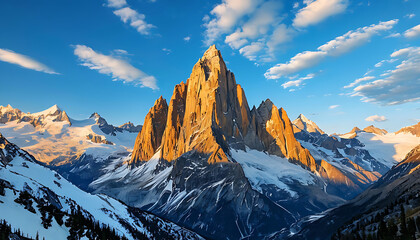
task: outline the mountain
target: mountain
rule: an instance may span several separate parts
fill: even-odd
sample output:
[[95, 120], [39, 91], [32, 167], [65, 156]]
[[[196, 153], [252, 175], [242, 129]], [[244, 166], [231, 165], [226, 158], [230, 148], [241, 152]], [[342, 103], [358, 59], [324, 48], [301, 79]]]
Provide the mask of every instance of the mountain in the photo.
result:
[[391, 170], [365, 191], [354, 199], [339, 207], [326, 212], [324, 216], [317, 216], [315, 221], [307, 219], [307, 222], [302, 224], [300, 232], [290, 237], [293, 239], [329, 239], [332, 235], [334, 239], [339, 239], [340, 237], [355, 238], [363, 236], [374, 235], [382, 239], [388, 238], [395, 239], [405, 235], [405, 239], [411, 239], [410, 235], [414, 236], [420, 234], [413, 226], [414, 222], [420, 221], [420, 216], [418, 196], [420, 189], [420, 144], [407, 154], [403, 161], [394, 166]]
[[83, 157], [90, 157], [100, 161], [106, 160], [111, 155], [127, 154], [131, 152], [132, 146], [138, 132], [134, 129], [141, 129], [141, 127], [130, 124], [118, 127], [108, 124], [106, 120], [96, 113], [92, 114], [90, 118], [82, 120], [76, 120], [69, 117], [66, 112], [61, 110], [57, 105], [38, 113], [25, 113], [8, 105], [7, 107], [0, 106], [0, 132], [10, 140], [14, 142], [44, 163], [55, 166], [67, 164]]
[[[369, 186], [381, 176], [387, 172], [390, 168], [378, 160], [371, 156], [368, 150], [364, 148], [364, 144], [355, 138], [347, 139], [332, 135], [330, 136], [326, 134], [312, 121], [300, 114], [298, 118], [293, 121], [295, 128], [295, 136], [304, 147], [309, 150], [314, 159], [324, 165], [325, 170], [329, 168], [326, 166], [334, 166], [335, 169], [329, 171], [345, 175], [348, 187], [340, 188], [340, 195], [346, 199], [351, 199]], [[349, 189], [350, 185], [353, 187]]]
[[0, 213], [0, 219], [10, 225], [12, 229], [19, 229], [20, 234], [31, 238], [60, 239], [74, 239], [78, 238], [95, 239], [103, 238], [112, 239], [170, 239], [203, 239], [199, 235], [168, 221], [164, 220], [153, 215], [134, 208], [129, 207], [120, 202], [105, 195], [92, 195], [81, 190], [66, 180], [59, 174], [43, 166], [30, 154], [11, 143], [0, 134]]
[[363, 129], [364, 132], [368, 132], [373, 133], [379, 135], [384, 135], [388, 133], [385, 129], [381, 129], [376, 127], [372, 125], [369, 126]]
[[[141, 131], [137, 136], [132, 154], [118, 159], [111, 160], [101, 171], [106, 172], [88, 185], [89, 191], [107, 194], [128, 204], [151, 212], [189, 228], [207, 237], [216, 239], [259, 238], [280, 234], [301, 217], [326, 210], [344, 202], [342, 196], [347, 197], [361, 191], [360, 187], [335, 166], [324, 160], [316, 161], [308, 150], [304, 148], [294, 136], [293, 126], [284, 108], [277, 108], [268, 98], [257, 107], [249, 108], [244, 91], [236, 81], [234, 74], [228, 70], [220, 53], [215, 46], [211, 46], [194, 66], [189, 79], [176, 85], [169, 103], [162, 97], [156, 100], [146, 117]], [[366, 173], [366, 183], [376, 180], [374, 175]]]
[[307, 118], [302, 114], [300, 114], [297, 119], [296, 119], [292, 122], [293, 124], [294, 133], [300, 132], [301, 131], [305, 131], [310, 133], [314, 133], [325, 134], [315, 123]]
[[410, 133], [415, 136], [420, 137], [420, 122], [417, 123], [417, 124], [410, 126], [402, 128], [398, 131], [397, 130], [396, 134], [403, 133]]
[[[364, 146], [363, 148], [367, 150], [373, 158], [374, 158], [385, 165], [390, 168], [397, 163], [403, 160], [407, 153], [416, 146], [420, 143], [420, 138], [414, 134], [410, 132], [401, 130], [394, 133], [387, 133], [386, 130], [381, 129], [371, 126], [370, 126], [362, 130], [354, 128], [350, 133], [334, 136], [344, 139], [355, 139], [361, 142]], [[415, 129], [416, 124], [413, 126], [405, 128], [407, 129]]]

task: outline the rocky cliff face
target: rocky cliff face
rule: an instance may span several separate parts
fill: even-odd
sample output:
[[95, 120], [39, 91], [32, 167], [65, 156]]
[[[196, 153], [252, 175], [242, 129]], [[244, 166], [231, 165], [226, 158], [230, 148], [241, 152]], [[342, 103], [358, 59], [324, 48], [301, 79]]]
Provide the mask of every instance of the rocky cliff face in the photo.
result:
[[154, 113], [158, 110], [153, 107], [147, 116], [142, 130], [135, 144], [131, 162], [148, 161], [161, 146], [160, 158], [170, 162], [178, 158], [183, 154], [192, 151], [204, 154], [209, 163], [226, 162], [230, 160], [230, 147], [243, 149], [247, 146], [253, 149], [264, 150], [272, 154], [287, 158], [291, 161], [295, 162], [312, 171], [316, 171], [317, 167], [315, 162], [310, 153], [297, 142], [294, 136], [292, 125], [284, 109], [279, 109], [268, 99], [257, 108], [250, 111], [245, 94], [241, 86], [236, 83], [234, 74], [227, 69], [219, 50], [213, 44], [204, 54], [195, 65], [187, 82], [179, 84], [175, 87], [168, 109], [159, 114]]
[[155, 153], [161, 144], [163, 134], [165, 129], [167, 116], [168, 112], [168, 106], [165, 99], [161, 97], [156, 100], [154, 105], [146, 116], [142, 130], [137, 136], [131, 159], [130, 164], [138, 164], [142, 162], [150, 159]]

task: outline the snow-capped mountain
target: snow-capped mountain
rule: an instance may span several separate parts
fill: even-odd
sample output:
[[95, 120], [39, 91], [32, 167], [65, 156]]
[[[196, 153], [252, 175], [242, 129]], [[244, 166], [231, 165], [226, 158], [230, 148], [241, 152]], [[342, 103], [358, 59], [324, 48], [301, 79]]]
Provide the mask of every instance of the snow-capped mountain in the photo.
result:
[[[323, 161], [327, 162], [336, 168], [351, 180], [353, 184], [358, 186], [357, 191], [348, 192], [344, 196], [349, 200], [371, 184], [388, 171], [390, 167], [379, 160], [375, 159], [365, 147], [363, 143], [356, 138], [341, 138], [337, 136], [325, 134], [314, 122], [308, 119], [301, 114], [293, 123], [295, 124], [295, 137], [299, 140], [302, 145], [310, 151], [315, 160], [323, 162]], [[354, 129], [355, 134], [358, 130]]]
[[353, 131], [349, 133], [342, 135], [337, 135], [341, 138], [350, 139], [355, 139], [359, 141], [363, 144], [365, 149], [368, 150], [372, 157], [373, 157], [384, 164], [389, 168], [404, 159], [404, 158], [408, 152], [420, 143], [420, 137], [416, 135], [415, 129], [420, 124], [417, 124], [412, 126], [406, 127], [394, 133], [389, 133], [380, 129], [381, 130], [378, 134], [378, 127], [375, 132], [371, 132], [372, 128], [368, 129]]
[[314, 133], [325, 134], [315, 123], [307, 118], [302, 114], [300, 114], [297, 119], [296, 118], [293, 122], [292, 120], [294, 132], [296, 133], [301, 131], [305, 131], [310, 133]]
[[119, 127], [115, 127], [107, 123], [99, 114], [95, 113], [88, 119], [80, 120], [76, 120], [71, 118], [56, 105], [48, 109], [38, 113], [23, 113], [18, 109], [14, 109], [9, 105], [5, 107], [0, 106], [0, 132], [10, 140], [14, 142], [44, 163], [51, 165], [61, 165], [73, 161], [78, 157], [85, 155], [92, 156], [98, 161], [107, 159], [111, 155], [130, 152], [135, 140], [137, 132], [142, 126], [135, 126], [129, 123]]
[[[372, 235], [374, 236], [378, 235], [380, 239], [385, 239], [385, 237], [392, 239], [412, 239], [413, 233], [408, 236], [408, 230], [402, 230], [409, 228], [409, 222], [419, 218], [419, 210], [420, 204], [418, 200], [420, 181], [420, 144], [409, 152], [404, 159], [364, 192], [352, 200], [341, 206], [331, 210], [316, 218], [308, 219], [302, 223], [301, 228], [299, 232], [290, 236], [293, 239], [330, 239], [350, 238]], [[387, 227], [389, 229], [396, 228], [396, 230], [386, 231]], [[416, 233], [416, 227], [412, 230]], [[402, 220], [404, 215], [404, 223]]]
[[70, 236], [70, 239], [82, 238], [91, 239], [97, 239], [105, 236], [109, 239], [116, 239], [122, 237], [129, 239], [203, 239], [192, 232], [153, 215], [134, 208], [129, 207], [118, 201], [102, 194], [94, 195], [84, 192], [55, 172], [39, 164], [35, 158], [25, 151], [20, 149], [15, 145], [11, 143], [0, 134], [0, 219], [6, 221], [14, 229], [19, 229], [22, 235], [33, 238], [37, 237], [48, 239], [65, 239]]

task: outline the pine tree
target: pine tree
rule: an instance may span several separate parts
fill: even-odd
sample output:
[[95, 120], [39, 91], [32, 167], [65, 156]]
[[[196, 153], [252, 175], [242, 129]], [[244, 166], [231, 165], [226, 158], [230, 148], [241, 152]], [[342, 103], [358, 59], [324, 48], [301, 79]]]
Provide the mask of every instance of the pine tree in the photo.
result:
[[406, 219], [405, 210], [402, 204], [400, 206], [401, 215], [400, 216], [401, 223], [400, 227], [402, 236], [407, 236], [407, 230]]
[[415, 239], [416, 228], [415, 223], [413, 218], [409, 218], [407, 224], [407, 231], [409, 236], [413, 238], [411, 239]]

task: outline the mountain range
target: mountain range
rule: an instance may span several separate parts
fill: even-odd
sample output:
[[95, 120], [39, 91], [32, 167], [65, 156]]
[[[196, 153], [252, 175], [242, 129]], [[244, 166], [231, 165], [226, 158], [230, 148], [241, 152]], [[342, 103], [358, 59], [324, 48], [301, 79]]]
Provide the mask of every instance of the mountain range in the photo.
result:
[[[119, 230], [116, 235], [131, 238], [166, 236], [172, 238], [201, 239], [280, 239], [289, 238], [324, 239], [339, 234], [353, 234], [350, 220], [370, 211], [407, 198], [409, 202], [402, 207], [417, 207], [411, 202], [415, 181], [411, 180], [417, 171], [418, 147], [420, 143], [419, 124], [404, 128], [394, 133], [371, 126], [361, 129], [355, 127], [349, 133], [328, 135], [315, 123], [301, 114], [292, 122], [285, 109], [277, 107], [269, 98], [257, 106], [249, 107], [244, 90], [236, 81], [235, 75], [228, 69], [219, 50], [213, 44], [193, 67], [190, 77], [176, 86], [169, 102], [162, 97], [156, 100], [146, 116], [143, 125], [136, 126], [130, 122], [117, 127], [110, 124], [96, 112], [84, 120], [72, 119], [56, 105], [39, 113], [25, 113], [10, 106], [0, 107], [0, 131], [3, 135], [0, 155], [3, 162], [0, 178], [7, 191], [6, 197], [0, 196], [0, 207], [14, 206], [26, 215], [36, 218], [45, 218], [44, 214], [27, 204], [16, 204], [9, 192], [25, 193], [25, 197], [38, 204], [47, 197], [48, 188], [61, 201], [60, 213], [70, 219], [74, 209], [84, 209], [87, 216]], [[42, 230], [41, 235], [56, 234], [48, 228], [58, 229], [64, 237], [72, 232], [53, 221], [53, 227], [35, 226]], [[33, 236], [36, 232], [10, 217], [5, 221]], [[395, 192], [392, 188], [406, 179], [410, 185]], [[104, 213], [114, 216], [115, 222], [104, 220]], [[377, 199], [378, 191], [393, 193], [383, 197]], [[30, 213], [24, 208], [34, 209], [35, 213]], [[73, 205], [69, 204], [67, 199], [75, 200]], [[83, 197], [94, 200], [84, 202]], [[165, 226], [156, 231], [156, 226]]]

